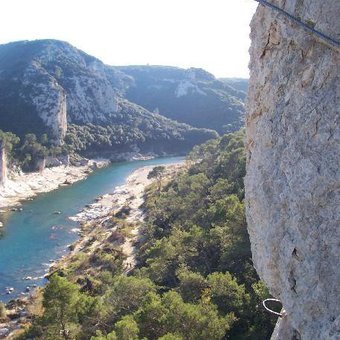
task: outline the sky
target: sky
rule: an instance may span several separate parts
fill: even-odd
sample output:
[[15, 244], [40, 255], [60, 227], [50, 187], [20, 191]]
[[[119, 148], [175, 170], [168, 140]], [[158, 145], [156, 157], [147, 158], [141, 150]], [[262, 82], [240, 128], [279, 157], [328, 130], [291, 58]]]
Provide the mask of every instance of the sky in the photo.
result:
[[21, 40], [50, 39], [63, 40], [111, 65], [167, 65], [187, 68], [192, 67], [201, 67], [219, 77], [238, 77], [245, 78], [249, 76], [248, 68], [250, 39], [249, 35], [250, 31], [249, 24], [257, 6], [255, 0], [1, 0], [0, 5], [0, 44]]

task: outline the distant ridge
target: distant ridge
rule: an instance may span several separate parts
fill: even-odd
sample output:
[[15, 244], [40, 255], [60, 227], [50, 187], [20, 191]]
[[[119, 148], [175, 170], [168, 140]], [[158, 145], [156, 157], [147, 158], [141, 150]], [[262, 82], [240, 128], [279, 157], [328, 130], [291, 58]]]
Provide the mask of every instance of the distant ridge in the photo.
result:
[[125, 67], [118, 67], [119, 70], [132, 77], [134, 81], [127, 89], [126, 95], [128, 99], [135, 102], [152, 111], [155, 110], [166, 117], [198, 127], [213, 129], [217, 131], [221, 134], [239, 129], [243, 124], [243, 120], [245, 89], [242, 82], [235, 82], [235, 88], [231, 79], [221, 81], [203, 69], [197, 68], [184, 69], [166, 66], [127, 66]]
[[[242, 95], [236, 90], [202, 69], [184, 69], [161, 66], [138, 66], [116, 67], [106, 65], [99, 60], [63, 41], [47, 39], [45, 40], [21, 41], [0, 45], [0, 129], [14, 132], [20, 136], [32, 132], [38, 135], [47, 132], [54, 141], [60, 144], [66, 142], [76, 144], [79, 151], [98, 149], [107, 151], [112, 150], [137, 150], [157, 152], [177, 152], [188, 149], [196, 144], [217, 136], [215, 130], [221, 133], [241, 127], [243, 111]], [[102, 141], [93, 141], [94, 135], [98, 139], [99, 134], [103, 134]]]

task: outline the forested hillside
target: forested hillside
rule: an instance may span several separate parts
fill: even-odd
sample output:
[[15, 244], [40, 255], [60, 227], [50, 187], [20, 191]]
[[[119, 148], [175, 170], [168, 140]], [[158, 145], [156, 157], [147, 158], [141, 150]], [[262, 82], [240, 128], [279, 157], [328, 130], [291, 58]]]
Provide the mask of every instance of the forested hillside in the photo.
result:
[[244, 101], [248, 90], [248, 79], [238, 78], [219, 78], [218, 80], [222, 81], [225, 84], [230, 87], [230, 88], [238, 91], [237, 94], [238, 97], [243, 99]]
[[154, 154], [186, 153], [195, 145], [217, 136], [217, 132], [222, 133], [236, 130], [241, 126], [243, 117], [243, 98], [240, 92], [201, 69], [183, 69], [172, 67], [116, 67], [108, 65], [65, 42], [56, 40], [35, 40], [14, 42], [0, 46], [0, 129], [15, 134], [23, 140], [26, 134], [35, 134], [37, 139], [46, 134], [51, 145], [61, 146], [66, 142], [70, 150], [80, 153], [85, 156], [127, 152], [156, 153]]
[[[119, 70], [130, 76], [133, 80], [128, 85], [126, 91], [126, 95], [129, 100], [135, 102], [151, 111], [157, 112], [169, 118], [200, 128], [207, 128], [215, 130], [221, 134], [238, 130], [243, 124], [243, 119], [245, 92], [238, 89], [239, 83], [235, 83], [235, 88], [232, 81], [228, 83], [215, 78], [213, 75], [202, 69], [195, 68], [183, 69], [175, 67], [161, 66], [127, 66], [125, 67], [119, 67]], [[247, 80], [243, 79], [243, 83], [247, 84]]]
[[[188, 157], [187, 166], [178, 176], [170, 181], [162, 178], [162, 168], [152, 173], [158, 180], [147, 190], [144, 207], [146, 218], [141, 230], [143, 235], [137, 257], [138, 265], [127, 277], [124, 273], [124, 256], [117, 240], [123, 238], [129, 228], [124, 219], [129, 210], [111, 217], [111, 223], [117, 225], [117, 231], [107, 238], [105, 245], [98, 248], [90, 255], [85, 248], [73, 258], [70, 266], [54, 274], [44, 291], [43, 304], [45, 311], [42, 316], [36, 317], [25, 337], [39, 339], [90, 339], [94, 340], [133, 339], [191, 340], [238, 339], [269, 339], [273, 325], [271, 318], [261, 307], [261, 301], [268, 296], [267, 290], [258, 278], [252, 264], [243, 203], [244, 195], [245, 156], [243, 144], [244, 132], [237, 132], [209, 142], [194, 149]], [[98, 241], [89, 239], [89, 246]]]
[[95, 152], [97, 156], [102, 153], [137, 152], [152, 152], [157, 154], [187, 152], [197, 143], [201, 143], [217, 135], [215, 131], [195, 128], [166, 118], [126, 99], [123, 92], [133, 80], [116, 68], [104, 64], [99, 60], [65, 42], [54, 40], [37, 40], [16, 42], [0, 46], [0, 127], [3, 131], [15, 133], [23, 140], [26, 134], [35, 134], [38, 138], [46, 133], [51, 144], [60, 146], [66, 143], [70, 149], [84, 155]]

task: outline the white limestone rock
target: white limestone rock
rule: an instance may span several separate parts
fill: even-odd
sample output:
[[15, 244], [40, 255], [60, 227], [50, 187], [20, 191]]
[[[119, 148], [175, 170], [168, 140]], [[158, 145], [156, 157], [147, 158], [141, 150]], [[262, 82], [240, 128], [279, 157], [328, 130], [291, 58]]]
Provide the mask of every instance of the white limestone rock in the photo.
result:
[[[339, 87], [339, 49], [315, 36], [287, 18], [270, 9], [260, 5], [251, 23], [251, 31], [250, 65], [251, 73], [247, 103], [247, 114], [246, 123], [247, 173], [245, 181], [247, 217], [255, 267], [273, 295], [282, 301], [287, 317], [277, 325], [273, 339], [340, 339], [340, 272], [339, 268], [340, 258], [339, 242], [340, 238], [340, 170]], [[340, 32], [340, 2], [336, 0], [278, 0], [272, 2], [321, 31], [339, 40]]]
[[118, 101], [116, 92], [106, 78], [94, 78], [86, 76], [76, 76], [69, 79], [73, 91], [70, 91], [68, 97], [68, 104], [70, 116], [69, 118], [71, 122], [83, 123], [92, 122], [99, 122], [106, 123], [110, 121], [110, 114], [114, 113], [118, 111]]
[[202, 95], [206, 96], [206, 93], [200, 89], [197, 85], [192, 82], [188, 80], [182, 80], [178, 85], [175, 91], [175, 95], [177, 98], [188, 95], [189, 93], [191, 94], [193, 93]]
[[[54, 138], [59, 145], [66, 134], [67, 127], [66, 92], [58, 82], [56, 78], [51, 75], [43, 68], [39, 62], [36, 61], [28, 66], [23, 77], [23, 86], [29, 90], [24, 92], [20, 95], [30, 101], [35, 107], [36, 111], [47, 127], [51, 128]], [[40, 81], [33, 81], [37, 79]]]
[[4, 186], [7, 180], [7, 164], [6, 153], [5, 148], [2, 142], [0, 140], [0, 188]]
[[112, 120], [112, 116], [120, 112], [119, 102], [120, 94], [116, 87], [124, 87], [125, 82], [129, 83], [130, 79], [119, 71], [109, 67], [97, 59], [86, 54], [67, 43], [55, 41], [46, 41], [41, 43], [43, 47], [40, 51], [24, 70], [22, 82], [23, 88], [20, 95], [27, 103], [32, 103], [38, 115], [43, 121], [46, 126], [50, 128], [57, 144], [61, 144], [67, 130], [67, 123], [84, 124], [88, 123], [101, 124], [109, 124]]

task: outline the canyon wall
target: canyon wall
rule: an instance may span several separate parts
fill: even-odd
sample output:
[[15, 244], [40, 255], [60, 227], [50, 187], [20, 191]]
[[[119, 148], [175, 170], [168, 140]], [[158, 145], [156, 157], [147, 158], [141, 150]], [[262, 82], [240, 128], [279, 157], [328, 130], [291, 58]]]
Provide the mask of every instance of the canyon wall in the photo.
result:
[[47, 127], [51, 129], [53, 141], [57, 144], [62, 144], [63, 138], [65, 137], [67, 129], [67, 118], [66, 93], [62, 86], [58, 83], [56, 79], [43, 68], [39, 62], [35, 61], [25, 70], [25, 72], [22, 83], [26, 90], [24, 95], [34, 106], [39, 116]]
[[[266, 283], [272, 295], [281, 300], [286, 316], [280, 318], [272, 339], [340, 339], [340, 333], [340, 272], [339, 268], [340, 212], [340, 173], [339, 88], [339, 48], [317, 36], [278, 11], [259, 5], [251, 24], [250, 68], [251, 72], [247, 105], [246, 130], [247, 166], [246, 185], [246, 207], [254, 264], [260, 276]], [[340, 33], [340, 0], [271, 0], [270, 2], [291, 14], [299, 20], [339, 41]]]

